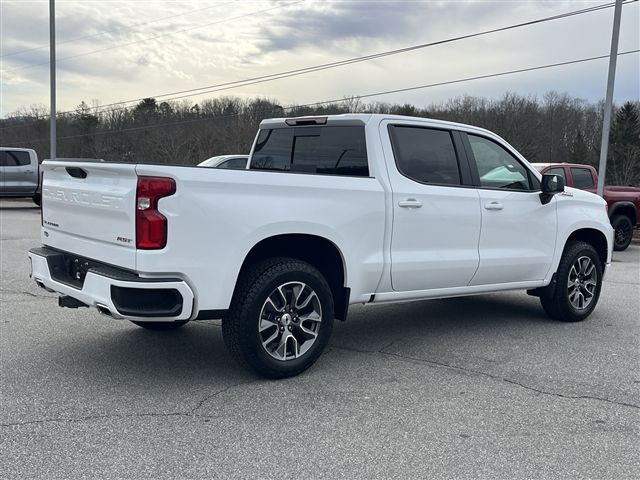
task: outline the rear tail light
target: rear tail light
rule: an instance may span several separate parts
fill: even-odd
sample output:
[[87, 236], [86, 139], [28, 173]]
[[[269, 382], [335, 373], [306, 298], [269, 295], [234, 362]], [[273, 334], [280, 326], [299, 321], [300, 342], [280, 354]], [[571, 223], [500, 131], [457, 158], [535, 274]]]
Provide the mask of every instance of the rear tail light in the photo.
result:
[[44, 226], [43, 213], [44, 204], [43, 206], [44, 196], [43, 179], [44, 172], [40, 169], [40, 165], [38, 165], [39, 178], [40, 198], [40, 208], [41, 226], [45, 227]]
[[176, 186], [175, 182], [172, 178], [164, 177], [139, 176], [138, 179], [136, 197], [136, 247], [139, 249], [161, 249], [165, 247], [167, 242], [167, 218], [157, 210], [159, 199], [174, 194], [176, 190]]

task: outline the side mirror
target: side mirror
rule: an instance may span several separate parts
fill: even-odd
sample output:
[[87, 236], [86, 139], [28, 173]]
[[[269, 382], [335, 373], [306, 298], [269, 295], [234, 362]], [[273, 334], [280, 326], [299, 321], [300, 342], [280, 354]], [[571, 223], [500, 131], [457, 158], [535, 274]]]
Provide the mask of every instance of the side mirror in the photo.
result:
[[565, 187], [565, 182], [563, 177], [559, 175], [543, 174], [541, 182], [541, 189], [540, 198], [543, 205], [549, 203], [553, 196], [564, 191]]

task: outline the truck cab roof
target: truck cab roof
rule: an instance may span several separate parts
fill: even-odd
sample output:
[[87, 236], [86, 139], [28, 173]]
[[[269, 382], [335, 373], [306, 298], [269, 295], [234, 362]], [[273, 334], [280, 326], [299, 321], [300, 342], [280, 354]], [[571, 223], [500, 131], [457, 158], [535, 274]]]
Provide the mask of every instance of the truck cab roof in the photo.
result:
[[8, 151], [6, 150], [15, 151], [22, 151], [33, 152], [36, 150], [27, 148], [20, 147], [0, 146], [0, 151]]
[[366, 125], [372, 123], [378, 123], [384, 120], [403, 122], [414, 122], [427, 123], [432, 126], [483, 133], [490, 136], [496, 136], [493, 132], [479, 127], [466, 124], [435, 119], [426, 117], [418, 117], [388, 114], [379, 114], [349, 113], [332, 115], [316, 116], [287, 117], [267, 119], [263, 120], [260, 124], [261, 129], [283, 128], [315, 125], [320, 126], [324, 125], [331, 126]]
[[594, 167], [590, 165], [572, 163], [564, 162], [542, 163], [531, 163], [531, 165], [535, 167], [539, 172], [547, 168], [554, 167], [568, 167], [585, 168], [594, 169]]

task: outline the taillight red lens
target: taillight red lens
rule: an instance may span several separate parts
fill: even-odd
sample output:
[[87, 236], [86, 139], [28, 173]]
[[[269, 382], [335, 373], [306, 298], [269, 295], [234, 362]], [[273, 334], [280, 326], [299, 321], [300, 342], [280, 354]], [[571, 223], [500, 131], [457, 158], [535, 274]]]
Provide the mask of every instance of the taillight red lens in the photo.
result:
[[44, 195], [43, 182], [43, 178], [44, 172], [40, 169], [40, 165], [38, 165], [39, 182], [40, 190], [40, 208], [41, 226], [44, 226], [43, 216], [43, 212], [44, 204], [43, 206]]
[[139, 176], [138, 179], [136, 197], [136, 247], [139, 249], [161, 249], [165, 247], [167, 242], [167, 219], [157, 209], [159, 199], [174, 194], [176, 190], [176, 186], [175, 182], [172, 178], [164, 177]]

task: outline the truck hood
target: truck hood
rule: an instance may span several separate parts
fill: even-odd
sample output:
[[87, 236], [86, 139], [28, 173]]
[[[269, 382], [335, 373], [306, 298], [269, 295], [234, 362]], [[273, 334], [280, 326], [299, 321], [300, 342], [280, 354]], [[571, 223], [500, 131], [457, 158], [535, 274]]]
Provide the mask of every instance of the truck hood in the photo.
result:
[[565, 187], [565, 191], [557, 195], [560, 198], [588, 203], [592, 203], [596, 205], [606, 206], [606, 201], [601, 197], [594, 193], [572, 187]]

